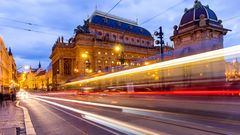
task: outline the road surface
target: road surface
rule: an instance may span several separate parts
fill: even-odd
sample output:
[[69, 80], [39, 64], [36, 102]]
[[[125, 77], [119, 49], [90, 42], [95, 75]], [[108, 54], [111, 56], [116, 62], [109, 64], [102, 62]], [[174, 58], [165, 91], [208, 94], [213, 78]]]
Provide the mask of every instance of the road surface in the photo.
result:
[[64, 101], [45, 98], [33, 97], [28, 99], [22, 100], [20, 104], [28, 109], [31, 118], [35, 129], [38, 135], [87, 135], [107, 135], [138, 134], [173, 134], [182, 135], [191, 134], [200, 135], [207, 134], [205, 135], [218, 134], [236, 134], [240, 133], [240, 125], [239, 121], [228, 120], [187, 114], [163, 112], [159, 111], [155, 112], [150, 112], [143, 110], [139, 111], [136, 107], [131, 110], [118, 108], [106, 107], [95, 105], [84, 104], [76, 102]]

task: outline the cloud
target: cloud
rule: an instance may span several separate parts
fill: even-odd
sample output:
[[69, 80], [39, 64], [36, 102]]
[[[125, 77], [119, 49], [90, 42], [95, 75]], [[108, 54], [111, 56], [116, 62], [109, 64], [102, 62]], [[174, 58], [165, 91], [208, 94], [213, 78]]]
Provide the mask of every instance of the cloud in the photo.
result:
[[[76, 26], [83, 23], [83, 20], [87, 18], [87, 16], [91, 15], [97, 5], [99, 10], [107, 12], [120, 0], [113, 0], [109, 1], [105, 0], [90, 0], [92, 1], [84, 0], [46, 0], [2, 0], [0, 6], [0, 35], [2, 35], [7, 47], [11, 46], [18, 65], [21, 65], [25, 63], [36, 65], [40, 59], [43, 63], [44, 67], [46, 67], [50, 61], [48, 57], [51, 53], [51, 49], [57, 37], [63, 35], [67, 38], [73, 35], [73, 31]], [[184, 12], [184, 8], [191, 8], [193, 5], [193, 0], [169, 0], [165, 1], [153, 0], [122, 0], [120, 4], [110, 12], [112, 14], [129, 19], [134, 20], [138, 19], [138, 22], [141, 23], [158, 14], [158, 16], [141, 26], [148, 29], [152, 33], [160, 27], [158, 26], [163, 26], [164, 36], [165, 41], [170, 43], [169, 38], [172, 34], [174, 25], [178, 25]], [[226, 0], [200, 0], [205, 5], [209, 5], [216, 13], [218, 17], [223, 20], [235, 16], [239, 16], [240, 12], [238, 9], [239, 1], [235, 0], [228, 1]], [[237, 44], [240, 32], [239, 19], [233, 19], [223, 23], [225, 27], [234, 30], [226, 36], [225, 41], [226, 45]], [[3, 17], [11, 19], [38, 24], [38, 26], [30, 25], [6, 19]], [[6, 27], [6, 25], [12, 27], [22, 28], [34, 30], [40, 32], [32, 32]], [[176, 5], [177, 3], [181, 4]]]

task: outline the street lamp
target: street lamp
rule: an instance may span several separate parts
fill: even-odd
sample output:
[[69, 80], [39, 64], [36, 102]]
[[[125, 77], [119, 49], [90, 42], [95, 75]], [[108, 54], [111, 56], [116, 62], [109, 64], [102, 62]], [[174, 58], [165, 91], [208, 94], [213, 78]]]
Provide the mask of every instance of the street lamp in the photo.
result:
[[160, 25], [159, 29], [159, 33], [157, 30], [154, 34], [156, 36], [158, 36], [156, 37], [160, 39], [155, 41], [156, 44], [160, 44], [160, 51], [161, 57], [161, 61], [164, 61], [164, 49], [163, 51], [164, 47], [164, 42], [163, 37], [164, 33], [162, 32], [162, 28]]
[[19, 69], [24, 68], [24, 70], [29, 70], [30, 68], [30, 66], [28, 65], [23, 65], [25, 66], [21, 66], [16, 70], [21, 70]]
[[[85, 62], [84, 76], [86, 72], [88, 73], [92, 73], [92, 70], [90, 68], [90, 64], [91, 64], [88, 58], [89, 57], [87, 53], [84, 53], [81, 55]], [[75, 72], [79, 70], [77, 68], [77, 70]]]
[[124, 55], [124, 49], [122, 45], [117, 45], [116, 47], [115, 45], [115, 50], [116, 52], [120, 52], [121, 53], [120, 57], [119, 61], [120, 59], [121, 65], [124, 65], [125, 60]]

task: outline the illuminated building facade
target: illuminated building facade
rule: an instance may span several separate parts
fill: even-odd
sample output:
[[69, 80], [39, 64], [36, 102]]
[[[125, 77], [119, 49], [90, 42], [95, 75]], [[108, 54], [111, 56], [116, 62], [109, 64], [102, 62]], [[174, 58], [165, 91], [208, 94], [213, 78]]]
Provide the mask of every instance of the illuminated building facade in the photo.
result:
[[41, 65], [39, 62], [38, 68], [34, 68], [30, 67], [29, 72], [24, 72], [19, 75], [19, 77], [20, 87], [28, 90], [47, 90], [47, 74], [46, 69], [45, 71], [42, 67], [41, 69]]
[[[186, 8], [180, 22], [179, 26], [175, 25], [174, 28], [173, 34], [170, 38], [174, 43], [173, 59], [176, 58], [197, 54], [224, 48], [223, 47], [223, 36], [226, 35], [229, 30], [224, 28], [222, 24], [222, 21], [218, 19], [214, 11], [210, 9], [208, 5], [206, 6], [202, 5], [199, 0], [195, 0], [193, 7], [189, 9]], [[203, 65], [197, 67], [191, 66], [186, 66], [184, 70], [184, 80], [190, 80], [193, 78], [189, 74], [198, 70], [202, 71], [203, 68], [209, 74], [198, 73], [202, 78], [211, 76], [213, 78], [218, 78], [224, 76], [225, 70], [225, 61], [223, 56], [220, 61], [216, 63], [214, 62], [209, 62], [209, 64]]]
[[50, 57], [52, 61], [53, 83], [56, 84], [62, 84], [67, 80], [76, 77], [83, 77], [87, 75], [106, 71], [108, 72], [115, 71], [115, 67], [122, 65], [125, 67], [137, 66], [132, 62], [160, 53], [154, 46], [154, 40], [150, 32], [143, 28], [138, 26], [137, 22], [130, 20], [125, 19], [99, 11], [96, 11], [85, 21], [83, 26], [78, 26], [75, 30], [75, 36], [69, 39], [67, 43], [64, 41], [63, 37], [59, 38], [54, 45], [52, 49], [52, 53]]
[[13, 55], [11, 51], [11, 48], [7, 49], [1, 37], [0, 38], [0, 92], [7, 92], [11, 89], [9, 88], [13, 88], [17, 87], [17, 83], [16, 66], [15, 61], [13, 57]]
[[174, 35], [169, 38], [174, 42], [174, 56], [175, 58], [180, 57], [186, 56], [194, 54], [201, 53], [209, 51], [223, 48], [223, 36], [226, 35], [229, 30], [224, 28], [223, 29], [222, 21], [218, 19], [216, 15], [213, 10], [210, 9], [208, 5], [206, 6], [202, 5], [200, 1], [196, 0], [195, 0], [194, 5], [192, 8], [188, 9], [186, 8], [184, 12], [185, 12], [181, 19], [180, 24], [179, 26], [175, 25], [174, 28], [173, 34]]
[[235, 81], [240, 80], [240, 63], [238, 59], [236, 59], [238, 58], [234, 59], [230, 62], [226, 62], [226, 72], [225, 70], [226, 81]]

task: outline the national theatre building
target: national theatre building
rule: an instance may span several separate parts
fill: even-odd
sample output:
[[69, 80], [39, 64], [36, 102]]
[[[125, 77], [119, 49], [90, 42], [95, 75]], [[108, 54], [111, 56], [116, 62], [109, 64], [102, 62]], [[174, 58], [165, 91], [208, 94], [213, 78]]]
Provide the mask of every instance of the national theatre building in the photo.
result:
[[158, 49], [154, 47], [154, 40], [150, 32], [143, 28], [138, 26], [137, 22], [112, 15], [99, 11], [95, 11], [88, 19], [84, 21], [84, 26], [79, 26], [74, 30], [76, 34], [65, 43], [63, 37], [59, 37], [56, 42], [52, 48], [52, 53], [50, 57], [52, 61], [53, 78], [53, 82], [55, 85], [62, 84], [68, 80], [77, 77], [83, 77], [90, 74], [106, 72], [111, 72], [115, 71], [117, 66], [127, 67], [131, 67], [140, 66], [133, 62], [139, 60], [140, 60], [159, 53]]

